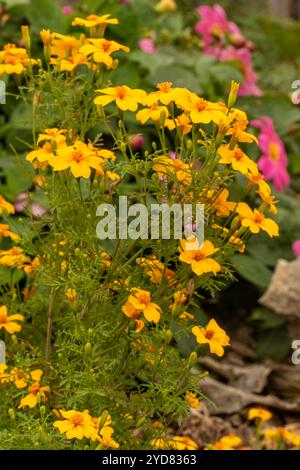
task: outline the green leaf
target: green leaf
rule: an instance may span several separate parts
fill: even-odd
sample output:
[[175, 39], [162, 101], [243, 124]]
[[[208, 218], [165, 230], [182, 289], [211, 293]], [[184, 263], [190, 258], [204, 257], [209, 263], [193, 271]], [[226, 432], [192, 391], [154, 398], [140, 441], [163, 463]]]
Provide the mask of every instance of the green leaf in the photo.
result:
[[262, 361], [266, 359], [270, 359], [274, 361], [281, 361], [286, 358], [289, 353], [291, 345], [291, 340], [287, 332], [287, 329], [280, 326], [280, 327], [268, 330], [265, 330], [259, 333], [257, 343], [257, 360]]
[[32, 27], [33, 31], [38, 32], [43, 28], [60, 33], [66, 33], [68, 30], [69, 19], [62, 14], [61, 9], [59, 3], [54, 2], [51, 0], [31, 0], [27, 8], [27, 16], [29, 21]]
[[6, 156], [0, 155], [0, 176], [5, 177], [5, 184], [2, 184], [1, 191], [5, 197], [9, 199], [13, 199], [20, 193], [29, 190], [33, 183], [34, 171], [32, 165], [26, 161], [24, 157], [17, 157], [10, 155]]
[[262, 329], [270, 329], [282, 326], [286, 324], [287, 320], [286, 316], [280, 315], [279, 315], [268, 309], [266, 308], [260, 307], [253, 310], [249, 319], [251, 321], [259, 322], [259, 327]]
[[195, 337], [190, 331], [188, 331], [181, 326], [177, 325], [173, 323], [171, 328], [179, 350], [183, 357], [188, 357], [191, 353], [196, 348], [197, 344]]
[[289, 154], [289, 161], [291, 172], [295, 174], [299, 174], [300, 172], [300, 154], [298, 153], [296, 154]]
[[247, 254], [237, 254], [232, 256], [231, 261], [233, 266], [240, 276], [244, 278], [248, 281], [259, 287], [263, 288], [267, 288], [271, 280], [272, 275], [272, 271], [266, 267], [266, 265], [260, 260]]
[[25, 275], [23, 271], [19, 269], [16, 269], [12, 270], [4, 266], [0, 266], [0, 285], [13, 283], [18, 283]]

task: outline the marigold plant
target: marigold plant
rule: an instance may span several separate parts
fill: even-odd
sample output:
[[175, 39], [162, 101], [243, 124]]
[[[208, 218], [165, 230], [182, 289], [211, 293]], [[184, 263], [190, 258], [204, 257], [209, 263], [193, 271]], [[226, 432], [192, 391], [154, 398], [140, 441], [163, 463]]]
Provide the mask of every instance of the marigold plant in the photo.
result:
[[[42, 193], [45, 209], [42, 217], [24, 217], [21, 224], [16, 222], [13, 205], [0, 196], [1, 236], [0, 265], [8, 272], [7, 281], [1, 286], [0, 335], [6, 343], [6, 364], [0, 368], [1, 409], [0, 426], [7, 429], [1, 447], [96, 449], [196, 449], [197, 445], [190, 437], [167, 433], [170, 426], [175, 429], [191, 407], [200, 408], [202, 371], [196, 367], [197, 355], [209, 352], [222, 357], [231, 339], [214, 318], [204, 324], [198, 309], [202, 299], [213, 296], [235, 277], [229, 260], [235, 252], [243, 253], [249, 237], [263, 230], [272, 237], [278, 235], [278, 228], [271, 216], [276, 209], [276, 202], [256, 163], [247, 155], [247, 145], [256, 145], [256, 138], [247, 131], [248, 120], [244, 112], [235, 107], [238, 85], [233, 82], [227, 102], [210, 102], [186, 88], [173, 86], [171, 82], [157, 84], [156, 90], [144, 90], [113, 82], [111, 74], [129, 48], [105, 36], [107, 27], [113, 28], [119, 21], [107, 15], [73, 19], [74, 34], [68, 36], [47, 30], [40, 33], [43, 45], [40, 57], [32, 58], [28, 29], [24, 48], [8, 44], [0, 54], [0, 74], [9, 74], [20, 83], [20, 95], [32, 108], [32, 140], [28, 145], [27, 159], [35, 173], [35, 192]], [[139, 227], [141, 236], [134, 239], [118, 236], [114, 239], [98, 239], [96, 233], [99, 204], [110, 204], [118, 210], [121, 196], [126, 196], [129, 204], [138, 203], [149, 208], [153, 204], [204, 205], [204, 240], [202, 244], [196, 239], [152, 239]], [[131, 144], [131, 129], [144, 127], [152, 140], [144, 153], [135, 151]], [[243, 180], [245, 189], [243, 200], [237, 200], [232, 188], [236, 178]], [[188, 338], [189, 352], [183, 353], [179, 347], [182, 338]], [[229, 442], [217, 444], [222, 447], [235, 447], [240, 443], [231, 436]], [[195, 221], [192, 211], [185, 225], [194, 227]]]

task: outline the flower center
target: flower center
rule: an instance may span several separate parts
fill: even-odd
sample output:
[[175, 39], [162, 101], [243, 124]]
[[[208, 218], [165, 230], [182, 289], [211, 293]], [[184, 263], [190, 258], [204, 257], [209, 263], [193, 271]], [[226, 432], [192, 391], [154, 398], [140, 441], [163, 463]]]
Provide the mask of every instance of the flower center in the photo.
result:
[[0, 317], [0, 324], [5, 324], [7, 320], [7, 316], [5, 314], [1, 314]]
[[83, 155], [81, 151], [77, 150], [75, 150], [74, 152], [73, 150], [72, 156], [73, 160], [77, 161], [75, 162], [79, 162], [83, 159]]
[[205, 333], [205, 337], [209, 340], [211, 340], [213, 337], [215, 333], [213, 333], [215, 332], [211, 330], [207, 330]]
[[117, 98], [121, 99], [121, 100], [125, 98], [126, 94], [126, 89], [122, 86], [118, 86], [116, 90], [116, 94]]
[[38, 383], [36, 383], [31, 386], [29, 388], [30, 393], [34, 394], [32, 395], [37, 395], [40, 389], [40, 387]]
[[110, 41], [104, 41], [102, 45], [102, 48], [104, 52], [109, 52], [111, 48], [111, 44]]
[[149, 299], [148, 299], [147, 295], [142, 294], [142, 295], [139, 296], [139, 300], [141, 304], [142, 303], [146, 305], [149, 303]]
[[79, 426], [83, 425], [84, 421], [84, 419], [82, 415], [78, 413], [76, 413], [71, 419], [72, 424], [75, 426]]
[[204, 257], [205, 256], [201, 253], [196, 253], [194, 257], [195, 261], [199, 261], [203, 259]]
[[158, 83], [157, 87], [159, 90], [166, 93], [169, 92], [173, 84], [171, 83], [173, 82], [163, 82], [159, 84]]
[[255, 217], [254, 221], [256, 222], [254, 223], [261, 223], [264, 219], [264, 218], [263, 214], [256, 214]]
[[239, 149], [238, 149], [234, 151], [234, 158], [238, 161], [242, 160], [243, 158], [243, 152]]
[[197, 101], [196, 106], [196, 108], [198, 112], [200, 112], [206, 109], [207, 105], [207, 101], [201, 98]]
[[274, 161], [278, 161], [279, 159], [279, 149], [278, 145], [274, 142], [270, 142], [269, 146], [269, 150], [270, 158]]

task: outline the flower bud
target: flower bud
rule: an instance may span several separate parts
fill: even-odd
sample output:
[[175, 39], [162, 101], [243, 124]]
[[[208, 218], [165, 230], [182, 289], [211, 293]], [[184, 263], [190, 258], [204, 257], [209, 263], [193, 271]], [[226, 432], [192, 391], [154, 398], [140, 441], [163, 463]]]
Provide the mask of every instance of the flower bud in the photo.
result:
[[27, 50], [30, 50], [31, 46], [31, 40], [30, 36], [29, 27], [28, 25], [25, 25], [21, 26], [22, 35], [22, 39], [24, 43]]
[[232, 79], [228, 100], [228, 107], [229, 109], [233, 107], [235, 104], [237, 98], [239, 87], [240, 85], [236, 82], [233, 80]]
[[196, 352], [194, 351], [192, 352], [191, 353], [189, 357], [188, 362], [189, 367], [191, 367], [197, 363], [198, 357]]
[[89, 354], [91, 353], [92, 349], [92, 344], [89, 342], [87, 342], [84, 347], [84, 353], [88, 355]]
[[12, 421], [16, 420], [15, 419], [15, 413], [14, 409], [10, 408], [8, 409], [8, 413]]

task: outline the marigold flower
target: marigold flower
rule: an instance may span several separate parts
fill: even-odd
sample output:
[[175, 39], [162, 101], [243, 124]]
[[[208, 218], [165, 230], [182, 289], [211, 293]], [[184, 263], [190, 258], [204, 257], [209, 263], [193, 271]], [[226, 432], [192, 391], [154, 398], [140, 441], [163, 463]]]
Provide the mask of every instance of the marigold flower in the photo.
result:
[[258, 419], [261, 424], [265, 422], [270, 420], [272, 417], [272, 413], [271, 413], [267, 410], [263, 408], [250, 408], [248, 412], [248, 420], [254, 420]]
[[8, 316], [7, 311], [7, 307], [3, 304], [0, 308], [0, 330], [4, 328], [6, 332], [10, 334], [13, 334], [21, 331], [21, 325], [18, 324], [17, 321], [22, 321], [24, 320], [24, 316], [20, 314], [15, 314]]
[[65, 295], [70, 302], [74, 302], [76, 300], [77, 294], [76, 290], [73, 288], [68, 288], [65, 293]]
[[220, 250], [214, 247], [211, 241], [206, 240], [200, 247], [196, 239], [189, 239], [187, 240], [181, 240], [179, 249], [180, 253], [179, 258], [181, 261], [191, 265], [192, 271], [198, 276], [203, 275], [201, 274], [212, 272], [215, 276], [221, 269], [220, 264], [210, 257]]
[[128, 310], [128, 303], [135, 309], [142, 312], [147, 321], [151, 322], [158, 323], [160, 319], [161, 311], [160, 307], [156, 304], [152, 302], [151, 297], [151, 292], [137, 288], [132, 289], [133, 294], [129, 295], [126, 305]]
[[126, 46], [122, 45], [115, 41], [102, 38], [95, 39], [89, 38], [87, 44], [83, 45], [79, 50], [80, 53], [87, 57], [92, 56], [94, 63], [101, 63], [105, 64], [109, 68], [111, 68], [113, 64], [113, 59], [111, 56], [111, 54], [117, 51], [122, 50], [125, 52], [129, 52], [130, 49]]
[[90, 177], [91, 172], [91, 168], [92, 168], [103, 174], [103, 169], [101, 165], [101, 160], [94, 151], [94, 150], [84, 143], [78, 140], [73, 145], [69, 146], [65, 146], [57, 149], [57, 155], [49, 160], [49, 164], [52, 166], [54, 171], [61, 171], [70, 168], [72, 175], [77, 178], [82, 177], [86, 179]]
[[210, 352], [220, 357], [224, 355], [224, 347], [225, 347], [230, 345], [230, 338], [226, 333], [217, 323], [214, 319], [211, 319], [208, 324], [204, 327], [196, 326], [192, 328], [192, 332], [196, 337], [197, 343], [202, 344], [209, 344]]
[[169, 112], [167, 107], [158, 105], [155, 101], [149, 108], [145, 108], [137, 112], [136, 117], [137, 120], [144, 124], [150, 119], [151, 119], [156, 123], [160, 122], [163, 116], [164, 120], [169, 116]]
[[94, 15], [96, 14], [92, 14], [84, 18], [76, 17], [72, 22], [72, 26], [83, 26], [88, 28], [92, 28], [96, 26], [109, 25], [109, 24], [114, 25], [120, 24], [117, 18], [110, 18], [112, 14], [107, 14], [100, 16]]
[[0, 50], [0, 76], [4, 74], [15, 74], [19, 75], [30, 65], [37, 64], [36, 60], [29, 58], [26, 48], [20, 48], [13, 44], [7, 44], [1, 52]]
[[208, 449], [217, 450], [233, 450], [238, 447], [242, 444], [242, 441], [240, 437], [233, 433], [224, 436], [216, 442], [210, 446], [209, 445]]
[[15, 210], [14, 206], [11, 203], [7, 202], [0, 194], [0, 215], [5, 214], [14, 214]]
[[8, 250], [0, 250], [0, 265], [2, 265], [6, 266], [10, 268], [21, 268], [24, 263], [26, 263], [30, 262], [30, 260], [25, 254], [23, 250], [19, 247], [14, 247]]
[[201, 403], [199, 399], [198, 398], [195, 393], [191, 392], [186, 392], [186, 396], [185, 397], [186, 401], [191, 408], [195, 409], [199, 409], [201, 405]]
[[42, 386], [40, 384], [43, 373], [42, 369], [36, 369], [30, 373], [31, 378], [33, 382], [28, 388], [29, 393], [23, 398], [22, 398], [18, 407], [20, 409], [24, 408], [28, 406], [29, 408], [33, 408], [38, 404], [40, 400], [45, 402], [47, 399], [46, 393], [50, 392], [50, 386]]
[[17, 242], [20, 240], [20, 236], [17, 234], [9, 230], [9, 228], [8, 224], [0, 224], [0, 238], [3, 237], [7, 237], [16, 242]]
[[189, 185], [192, 179], [191, 174], [191, 167], [189, 164], [185, 163], [181, 160], [176, 158], [172, 159], [168, 156], [160, 156], [154, 158], [153, 170], [156, 172], [159, 178], [164, 178], [168, 176], [174, 179], [175, 175], [176, 180], [180, 182], [185, 185]]
[[247, 204], [242, 202], [238, 204], [236, 211], [239, 215], [241, 219], [241, 223], [243, 227], [249, 228], [250, 231], [255, 234], [259, 233], [261, 229], [266, 232], [270, 237], [279, 236], [279, 230], [278, 226], [274, 220], [265, 217], [263, 213], [260, 212], [256, 209], [252, 210]]
[[72, 36], [60, 34], [61, 33], [52, 33], [52, 39], [50, 49], [50, 54], [56, 56], [61, 59], [68, 59], [73, 56], [74, 56], [78, 53], [78, 49], [81, 43], [78, 39]]
[[257, 174], [257, 167], [256, 163], [249, 158], [237, 145], [231, 150], [228, 145], [223, 145], [219, 147], [218, 152], [221, 158], [219, 163], [224, 164], [231, 165], [234, 170], [239, 172], [243, 174], [252, 173]]
[[151, 282], [155, 284], [160, 284], [163, 279], [171, 279], [175, 273], [171, 269], [165, 268], [167, 267], [154, 256], [150, 258], [138, 258], [137, 261], [138, 264], [146, 268], [146, 273]]
[[169, 450], [198, 450], [198, 446], [196, 442], [187, 436], [175, 436], [171, 438], [162, 438], [153, 440], [151, 443], [154, 449]]
[[215, 199], [212, 191], [208, 191], [208, 197], [213, 198], [213, 203], [212, 201], [213, 206], [216, 211], [216, 215], [222, 217], [228, 216], [233, 211], [234, 211], [237, 206], [237, 203], [228, 201], [227, 200], [229, 196], [229, 191], [225, 187], [219, 194]]
[[67, 439], [73, 439], [75, 438], [81, 440], [84, 438], [90, 439], [94, 441], [97, 439], [98, 435], [95, 423], [87, 410], [83, 412], [72, 410], [67, 411], [62, 409], [58, 411], [63, 419], [55, 421], [52, 425], [59, 430], [61, 434], [66, 433]]
[[101, 89], [95, 91], [102, 93], [102, 96], [95, 97], [94, 103], [98, 105], [105, 106], [114, 101], [119, 109], [123, 111], [129, 110], [132, 111], [137, 111], [138, 103], [142, 103], [143, 99], [146, 95], [146, 93], [144, 90], [136, 89], [132, 89], [125, 85], [120, 86]]
[[221, 103], [213, 103], [206, 100], [200, 97], [193, 93], [190, 93], [185, 95], [181, 98], [176, 101], [177, 105], [181, 108], [186, 112], [189, 112], [191, 121], [196, 124], [200, 123], [207, 124], [212, 121], [218, 124], [220, 121], [226, 117], [226, 106]]

